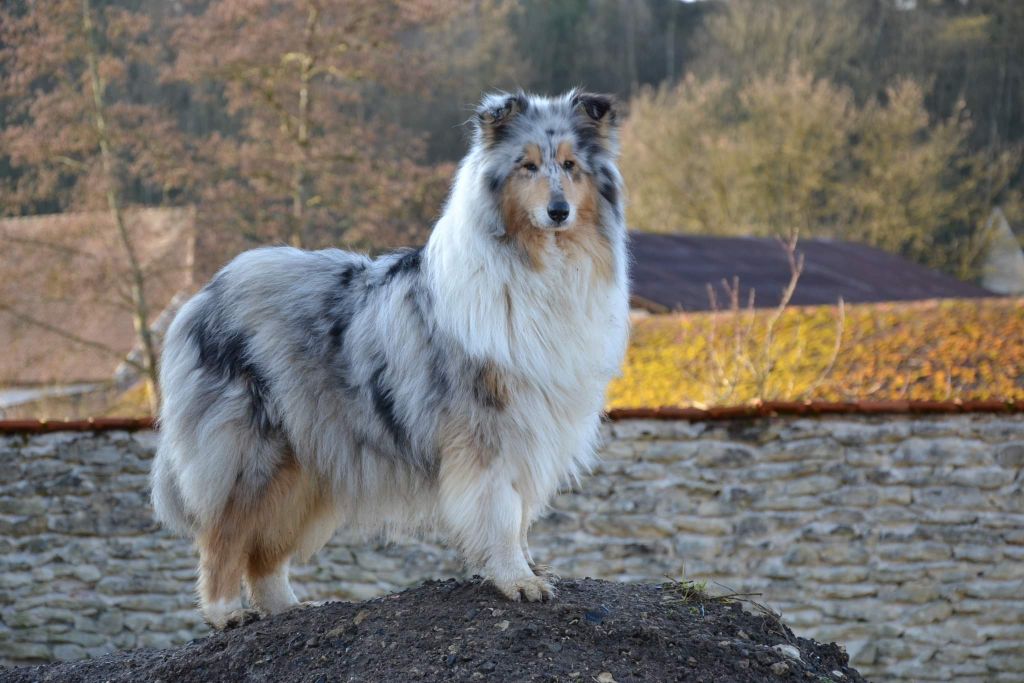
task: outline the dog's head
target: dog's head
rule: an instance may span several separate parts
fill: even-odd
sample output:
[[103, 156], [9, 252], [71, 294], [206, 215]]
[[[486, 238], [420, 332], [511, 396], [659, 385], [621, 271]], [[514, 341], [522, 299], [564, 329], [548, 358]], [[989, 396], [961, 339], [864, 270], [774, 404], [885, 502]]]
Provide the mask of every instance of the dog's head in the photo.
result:
[[476, 112], [476, 145], [483, 151], [486, 189], [495, 195], [508, 233], [526, 230], [557, 231], [570, 230], [582, 221], [594, 221], [599, 214], [597, 205], [603, 201], [610, 203], [612, 209], [618, 210], [617, 172], [613, 169], [617, 148], [617, 114], [614, 99], [609, 96], [572, 91], [558, 98], [503, 93], [486, 96]]

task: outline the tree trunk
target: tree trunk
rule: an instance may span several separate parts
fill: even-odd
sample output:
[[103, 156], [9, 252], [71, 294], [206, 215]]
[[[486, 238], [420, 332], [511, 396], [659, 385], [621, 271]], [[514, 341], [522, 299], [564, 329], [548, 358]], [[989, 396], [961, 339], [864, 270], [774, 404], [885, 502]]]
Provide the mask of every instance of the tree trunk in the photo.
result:
[[144, 377], [149, 405], [153, 415], [159, 414], [159, 385], [157, 352], [148, 323], [149, 313], [145, 293], [145, 276], [124, 219], [119, 192], [117, 160], [112, 152], [105, 117], [105, 107], [103, 95], [103, 85], [99, 74], [97, 51], [91, 13], [90, 0], [82, 0], [82, 18], [87, 47], [87, 62], [90, 79], [94, 112], [94, 122], [98, 135], [102, 167], [107, 183], [106, 200], [117, 230], [118, 236], [128, 261], [135, 334], [143, 354]]
[[665, 66], [666, 80], [671, 86], [675, 81], [676, 53], [675, 49], [676, 45], [675, 33], [677, 18], [675, 3], [670, 3], [668, 9], [668, 21], [665, 33]]
[[300, 82], [296, 134], [296, 142], [300, 152], [293, 169], [292, 208], [292, 227], [289, 241], [291, 245], [299, 248], [303, 247], [306, 217], [305, 210], [307, 199], [309, 140], [311, 96], [310, 86], [316, 61], [313, 55], [313, 40], [320, 18], [320, 9], [314, 2], [308, 6], [308, 13], [304, 33], [304, 50], [300, 63]]
[[629, 95], [635, 93], [639, 85], [639, 79], [636, 54], [636, 13], [635, 5], [631, 2], [626, 2], [621, 6], [624, 13], [623, 31], [624, 30], [627, 79], [629, 86]]

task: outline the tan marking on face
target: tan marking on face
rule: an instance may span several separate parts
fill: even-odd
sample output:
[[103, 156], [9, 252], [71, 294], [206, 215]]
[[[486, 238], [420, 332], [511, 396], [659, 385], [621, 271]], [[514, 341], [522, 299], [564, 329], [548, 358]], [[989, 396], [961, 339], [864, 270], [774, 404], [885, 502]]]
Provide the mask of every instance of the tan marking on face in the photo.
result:
[[544, 174], [527, 171], [522, 165], [533, 162], [540, 169], [543, 164], [543, 156], [538, 144], [529, 144], [524, 149], [524, 157], [521, 166], [511, 174], [504, 185], [500, 202], [501, 211], [506, 230], [505, 238], [515, 244], [520, 250], [533, 270], [541, 270], [543, 266], [543, 253], [551, 243], [551, 235], [534, 225], [530, 213], [538, 206], [547, 207], [550, 195], [550, 189]]
[[[594, 275], [601, 281], [611, 281], [614, 276], [614, 258], [611, 245], [600, 229], [600, 216], [597, 185], [593, 177], [583, 172], [577, 163], [563, 183], [563, 190], [567, 201], [576, 209], [576, 221], [570, 229], [556, 233], [556, 244], [572, 259], [587, 259], [592, 262]], [[559, 164], [564, 164], [566, 160], [576, 161], [571, 143], [562, 142], [557, 149]]]
[[[556, 159], [560, 168], [563, 167], [566, 161], [571, 161], [576, 162], [576, 158], [574, 153], [574, 149], [572, 143], [568, 141], [562, 141], [559, 145], [556, 151]], [[579, 173], [578, 165], [574, 171], [574, 172]]]

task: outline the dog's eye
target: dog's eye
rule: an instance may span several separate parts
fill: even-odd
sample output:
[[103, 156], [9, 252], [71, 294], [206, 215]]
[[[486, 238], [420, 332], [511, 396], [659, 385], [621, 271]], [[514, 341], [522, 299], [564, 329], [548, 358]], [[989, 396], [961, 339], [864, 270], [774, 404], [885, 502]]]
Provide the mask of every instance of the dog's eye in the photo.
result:
[[528, 162], [524, 164], [523, 168], [531, 172], [535, 172], [538, 170], [538, 166], [534, 163], [532, 162]]
[[572, 160], [566, 160], [562, 165], [565, 171], [572, 171], [575, 167], [576, 163]]

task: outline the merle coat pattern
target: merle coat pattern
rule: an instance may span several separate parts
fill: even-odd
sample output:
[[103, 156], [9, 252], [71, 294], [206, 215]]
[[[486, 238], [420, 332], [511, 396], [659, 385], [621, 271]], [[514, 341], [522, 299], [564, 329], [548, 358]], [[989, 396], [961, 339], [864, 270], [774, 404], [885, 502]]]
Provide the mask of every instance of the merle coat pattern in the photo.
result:
[[200, 555], [199, 603], [207, 621], [220, 628], [237, 615], [240, 582], [244, 582], [253, 607], [263, 613], [276, 613], [298, 604], [288, 582], [288, 562], [314, 553], [340, 525], [368, 534], [439, 531], [509, 599], [545, 600], [553, 594], [552, 580], [534, 565], [527, 546], [527, 530], [558, 488], [577, 478], [592, 459], [606, 384], [622, 363], [628, 328], [627, 261], [621, 178], [615, 165], [617, 114], [610, 97], [573, 92], [554, 98], [502, 93], [487, 96], [477, 110], [472, 148], [460, 167], [443, 214], [424, 248], [402, 250], [376, 259], [335, 249], [310, 252], [287, 247], [260, 248], [239, 255], [182, 308], [168, 332], [162, 362], [161, 441], [153, 470], [153, 502], [159, 519], [169, 528], [195, 537]]

